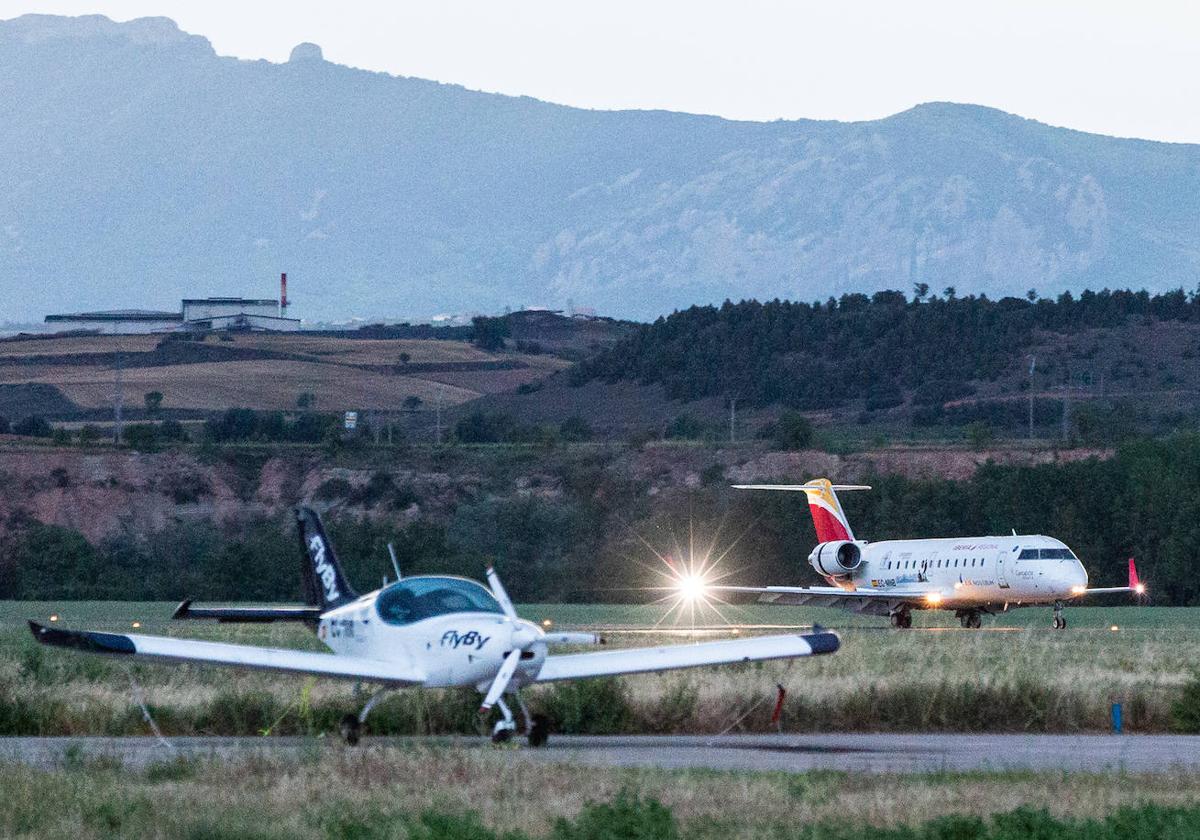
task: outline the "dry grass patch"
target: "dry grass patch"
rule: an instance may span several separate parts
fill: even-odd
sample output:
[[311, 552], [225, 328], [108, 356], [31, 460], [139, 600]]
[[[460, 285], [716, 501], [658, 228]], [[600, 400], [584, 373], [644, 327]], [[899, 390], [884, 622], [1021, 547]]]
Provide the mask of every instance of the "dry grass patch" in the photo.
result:
[[1057, 817], [1099, 819], [1122, 807], [1144, 804], [1192, 806], [1200, 799], [1200, 775], [1156, 775], [993, 773], [910, 775], [854, 775], [827, 771], [797, 774], [596, 768], [545, 762], [513, 749], [450, 747], [404, 749], [378, 745], [356, 750], [315, 742], [297, 757], [250, 756], [239, 760], [170, 762], [138, 770], [115, 767], [101, 756], [74, 755], [68, 767], [52, 771], [31, 771], [21, 765], [0, 765], [0, 794], [7, 805], [0, 813], [0, 833], [12, 837], [194, 836], [198, 826], [214, 826], [228, 832], [214, 836], [249, 836], [256, 830], [274, 836], [330, 836], [329, 827], [350, 814], [397, 826], [402, 817], [432, 810], [448, 814], [476, 813], [488, 828], [545, 836], [558, 818], [574, 819], [589, 802], [609, 802], [625, 792], [662, 802], [673, 812], [683, 837], [742, 838], [791, 835], [814, 823], [854, 822], [875, 827], [916, 826], [934, 818], [957, 814], [985, 816], [1021, 807], [1044, 809]]

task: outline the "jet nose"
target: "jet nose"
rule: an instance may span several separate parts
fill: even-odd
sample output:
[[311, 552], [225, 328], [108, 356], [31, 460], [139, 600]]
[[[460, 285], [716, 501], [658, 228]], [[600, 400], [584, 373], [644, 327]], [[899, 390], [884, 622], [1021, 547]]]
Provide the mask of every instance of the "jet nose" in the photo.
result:
[[1082, 564], [1078, 560], [1074, 560], [1066, 571], [1066, 589], [1073, 594], [1079, 594], [1086, 590], [1088, 581], [1088, 575]]

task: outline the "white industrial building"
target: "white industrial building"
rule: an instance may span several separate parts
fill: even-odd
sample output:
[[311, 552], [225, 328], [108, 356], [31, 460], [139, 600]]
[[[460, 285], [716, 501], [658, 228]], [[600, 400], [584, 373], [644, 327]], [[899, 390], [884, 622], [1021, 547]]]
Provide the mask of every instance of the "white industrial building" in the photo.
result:
[[178, 312], [166, 312], [128, 309], [67, 314], [52, 314], [45, 317], [45, 323], [58, 325], [57, 329], [68, 330], [86, 330], [109, 334], [126, 334], [149, 333], [181, 329], [183, 322], [182, 314]]
[[281, 278], [280, 299], [228, 297], [191, 298], [182, 300], [180, 312], [165, 312], [134, 309], [46, 315], [45, 322], [67, 330], [85, 330], [116, 334], [221, 330], [250, 331], [294, 331], [300, 329], [301, 319], [286, 317], [287, 303], [286, 278], [286, 273]]

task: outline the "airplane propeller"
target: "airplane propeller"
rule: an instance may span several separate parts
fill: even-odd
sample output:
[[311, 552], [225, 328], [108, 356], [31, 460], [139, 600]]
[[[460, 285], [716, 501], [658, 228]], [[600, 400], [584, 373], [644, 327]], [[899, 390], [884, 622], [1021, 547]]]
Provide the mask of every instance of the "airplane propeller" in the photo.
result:
[[510, 644], [513, 648], [506, 656], [487, 692], [480, 708], [481, 715], [488, 712], [499, 700], [505, 692], [519, 665], [522, 653], [528, 650], [535, 644], [604, 644], [604, 639], [596, 634], [564, 632], [543, 633], [525, 624], [521, 624], [515, 609], [494, 568], [488, 567], [486, 576], [490, 589], [512, 627]]

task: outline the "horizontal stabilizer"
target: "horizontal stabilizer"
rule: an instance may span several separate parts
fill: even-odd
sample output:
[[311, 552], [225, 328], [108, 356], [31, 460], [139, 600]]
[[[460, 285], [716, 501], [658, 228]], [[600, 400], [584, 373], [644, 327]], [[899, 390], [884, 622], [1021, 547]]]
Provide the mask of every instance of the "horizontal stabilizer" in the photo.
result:
[[221, 623], [266, 623], [279, 621], [315, 623], [319, 621], [321, 616], [320, 608], [312, 606], [248, 607], [193, 607], [190, 599], [182, 602], [171, 616], [174, 620], [216, 620]]
[[[820, 492], [823, 488], [817, 485], [809, 484], [793, 485], [777, 484], [755, 484], [753, 485], [731, 485], [735, 489], [787, 491], [798, 492]], [[830, 485], [827, 489], [838, 491], [861, 491], [871, 490], [872, 486], [864, 485]]]

